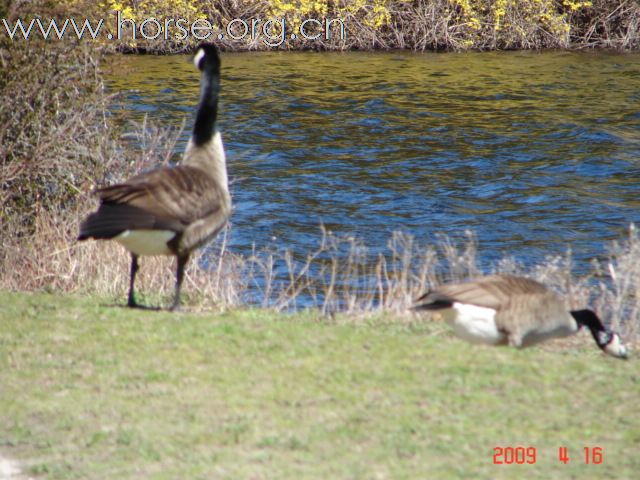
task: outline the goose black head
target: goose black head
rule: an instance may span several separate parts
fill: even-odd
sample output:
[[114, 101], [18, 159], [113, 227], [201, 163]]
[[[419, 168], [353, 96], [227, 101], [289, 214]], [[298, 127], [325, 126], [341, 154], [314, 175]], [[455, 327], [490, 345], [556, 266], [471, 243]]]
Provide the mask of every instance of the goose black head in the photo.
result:
[[195, 66], [201, 71], [209, 73], [219, 73], [220, 69], [220, 61], [217, 47], [211, 43], [202, 43], [197, 48], [193, 60]]
[[624, 359], [628, 358], [628, 353], [618, 334], [607, 329], [594, 311], [587, 309], [582, 310], [569, 311], [576, 321], [579, 327], [585, 326], [589, 329], [598, 346], [606, 353], [614, 357]]

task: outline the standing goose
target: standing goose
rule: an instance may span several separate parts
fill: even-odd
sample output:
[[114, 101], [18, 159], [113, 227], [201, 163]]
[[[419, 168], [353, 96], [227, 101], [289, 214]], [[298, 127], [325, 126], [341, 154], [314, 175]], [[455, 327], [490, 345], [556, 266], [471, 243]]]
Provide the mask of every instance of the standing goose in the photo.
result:
[[415, 310], [441, 310], [446, 321], [451, 324], [458, 336], [470, 342], [494, 345], [510, 345], [516, 347], [527, 347], [548, 339], [569, 336], [585, 326], [589, 329], [597, 345], [609, 355], [620, 358], [627, 358], [627, 352], [617, 333], [607, 330], [594, 312], [588, 309], [568, 311], [562, 299], [542, 284], [530, 279], [507, 275], [491, 275], [463, 283], [444, 285], [437, 289], [426, 293], [416, 300]]
[[201, 72], [201, 84], [200, 99], [192, 135], [189, 141], [181, 165], [171, 168], [162, 168], [138, 175], [123, 183], [97, 189], [100, 205], [97, 211], [89, 215], [81, 224], [78, 240], [93, 239], [114, 240], [124, 246], [131, 254], [130, 282], [128, 300], [128, 307], [142, 307], [135, 301], [134, 290], [135, 277], [139, 267], [138, 258], [142, 255], [172, 255], [177, 257], [177, 267], [174, 299], [171, 310], [180, 306], [180, 295], [185, 267], [192, 252], [212, 239], [225, 226], [231, 211], [231, 201], [228, 186], [225, 154], [220, 133], [216, 126], [220, 80], [220, 61], [216, 47], [211, 44], [201, 44], [194, 55], [194, 64]]

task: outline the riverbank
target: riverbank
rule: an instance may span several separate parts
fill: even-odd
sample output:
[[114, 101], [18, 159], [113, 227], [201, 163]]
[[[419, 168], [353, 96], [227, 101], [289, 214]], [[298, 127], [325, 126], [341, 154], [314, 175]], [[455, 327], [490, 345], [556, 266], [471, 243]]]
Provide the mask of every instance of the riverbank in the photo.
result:
[[[446, 51], [487, 50], [612, 48], [626, 50], [640, 48], [640, 4], [630, 0], [537, 0], [533, 1], [443, 0], [420, 1], [380, 0], [361, 1], [329, 0], [311, 1], [265, 0], [258, 2], [224, 0], [213, 2], [190, 0], [171, 2], [167, 0], [106, 0], [98, 4], [84, 0], [42, 1], [36, 2], [9, 2], [0, 8], [0, 17], [6, 17], [12, 29], [20, 19], [26, 25], [38, 15], [44, 22], [43, 28], [48, 29], [50, 19], [55, 18], [61, 26], [65, 19], [75, 19], [81, 26], [84, 19], [89, 19], [93, 27], [83, 33], [83, 40], [109, 50], [160, 53], [181, 52], [190, 49], [204, 38], [215, 41], [222, 49], [230, 51], [282, 49], [287, 50], [380, 50], [398, 49]], [[93, 28], [101, 21], [105, 24], [95, 40], [91, 39]], [[30, 38], [41, 35], [36, 26]], [[9, 31], [5, 28], [0, 37], [8, 38]]]
[[[639, 427], [634, 402], [638, 389], [635, 361], [623, 362], [603, 356], [586, 332], [564, 343], [526, 350], [473, 347], [452, 336], [447, 326], [418, 317], [379, 316], [356, 324], [351, 318], [339, 316], [330, 321], [310, 312], [287, 316], [262, 310], [237, 310], [223, 314], [147, 312], [118, 308], [110, 298], [0, 292], [0, 352], [0, 423], [2, 455], [19, 461], [26, 475], [56, 479], [79, 478], [351, 478], [355, 476], [385, 478], [509, 478], [516, 468], [530, 478], [574, 477], [631, 479], [640, 467], [637, 432]], [[535, 447], [535, 463], [494, 465], [495, 447]], [[584, 448], [601, 449], [603, 464], [586, 463]], [[567, 447], [571, 461], [564, 465], [558, 458], [558, 447]]]
[[[0, 253], [0, 288], [12, 290], [66, 292], [121, 298], [127, 290], [128, 255], [121, 247], [98, 242], [77, 243], [78, 222], [97, 205], [91, 192], [94, 186], [114, 183], [139, 172], [175, 160], [182, 132], [178, 126], [145, 119], [138, 123], [116, 122], [110, 107], [117, 100], [104, 90], [100, 55], [87, 44], [29, 42], [3, 52], [2, 92], [6, 108], [0, 110], [0, 151], [2, 158], [0, 212], [4, 235]], [[630, 213], [621, 224], [619, 242], [602, 245], [586, 268], [578, 272], [565, 247], [526, 265], [510, 256], [511, 250], [499, 255], [489, 264], [479, 261], [483, 248], [464, 224], [449, 237], [436, 238], [408, 233], [404, 225], [375, 244], [353, 235], [334, 235], [320, 229], [321, 215], [306, 238], [316, 235], [317, 242], [272, 244], [261, 240], [253, 251], [228, 248], [226, 234], [190, 263], [184, 295], [190, 305], [217, 311], [247, 305], [283, 311], [315, 306], [324, 314], [347, 312], [358, 315], [381, 311], [404, 313], [416, 296], [440, 282], [463, 279], [494, 271], [532, 276], [567, 296], [572, 307], [593, 306], [606, 322], [630, 339], [636, 337], [640, 323], [640, 301], [637, 260], [640, 244], [635, 227], [623, 234], [634, 217]], [[144, 258], [139, 280], [140, 293], [148, 304], [165, 304], [172, 289], [172, 263], [165, 258]], [[404, 192], [399, 199], [429, 198], [421, 189], [412, 193]], [[475, 101], [473, 95], [460, 100], [459, 107], [468, 112]], [[464, 154], [460, 168], [477, 167], [473, 156]], [[463, 118], [460, 124], [451, 124], [450, 131], [459, 132], [467, 119]], [[264, 132], [263, 126], [251, 128], [247, 135]], [[370, 129], [366, 111], [360, 129]], [[425, 175], [438, 174], [431, 169], [418, 169]], [[483, 181], [473, 187], [484, 195]], [[464, 195], [469, 184], [464, 182], [458, 190]], [[544, 139], [541, 148], [558, 142]], [[286, 143], [278, 145], [278, 155], [285, 151]], [[324, 139], [313, 148], [319, 150], [327, 143]], [[424, 209], [426, 221], [431, 213], [428, 204]], [[633, 156], [633, 149], [625, 148], [625, 155]], [[272, 173], [280, 163], [267, 167]], [[493, 111], [494, 104], [480, 105]], [[242, 145], [256, 147], [251, 140]], [[249, 101], [240, 97], [238, 105]], [[618, 201], [627, 205], [626, 196]], [[519, 143], [526, 149], [530, 142]]]

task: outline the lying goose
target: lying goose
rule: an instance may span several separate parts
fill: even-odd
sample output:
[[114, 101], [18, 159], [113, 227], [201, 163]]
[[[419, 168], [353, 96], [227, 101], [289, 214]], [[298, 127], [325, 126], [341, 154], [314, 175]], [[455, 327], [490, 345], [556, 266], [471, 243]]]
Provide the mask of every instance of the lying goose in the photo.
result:
[[510, 345], [516, 347], [526, 347], [553, 338], [569, 336], [585, 326], [589, 329], [598, 346], [606, 353], [617, 358], [627, 358], [627, 351], [618, 334], [607, 330], [594, 312], [588, 309], [567, 311], [564, 302], [559, 296], [537, 281], [525, 278], [507, 275], [491, 275], [463, 283], [444, 285], [435, 290], [426, 293], [416, 300], [415, 310], [442, 310], [443, 316], [453, 327], [458, 336], [470, 342], [492, 345]]
[[134, 296], [135, 277], [139, 267], [138, 258], [143, 255], [172, 255], [177, 257], [177, 267], [174, 299], [171, 309], [178, 308], [185, 267], [192, 252], [212, 239], [225, 226], [231, 211], [231, 202], [228, 186], [225, 154], [220, 133], [216, 127], [220, 81], [220, 62], [216, 47], [211, 44], [201, 44], [194, 55], [194, 64], [201, 72], [201, 88], [200, 99], [192, 135], [180, 165], [172, 168], [162, 168], [136, 176], [123, 183], [98, 189], [97, 193], [101, 202], [98, 210], [87, 217], [81, 225], [78, 240], [93, 239], [114, 240], [124, 246], [131, 254], [130, 282], [128, 300], [128, 307], [139, 307]]

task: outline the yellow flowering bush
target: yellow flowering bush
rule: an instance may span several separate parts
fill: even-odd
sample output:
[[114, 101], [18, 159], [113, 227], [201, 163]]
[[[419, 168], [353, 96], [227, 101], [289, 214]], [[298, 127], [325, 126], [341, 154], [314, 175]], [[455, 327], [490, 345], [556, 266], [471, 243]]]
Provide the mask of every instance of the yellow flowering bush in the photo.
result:
[[395, 3], [403, 3], [389, 0], [285, 0], [268, 0], [268, 14], [273, 17], [285, 17], [296, 26], [303, 20], [310, 17], [316, 18], [330, 16], [339, 18], [358, 17], [367, 27], [380, 28], [389, 23], [391, 19], [390, 4]]
[[[575, 0], [447, 0], [456, 14], [454, 18], [458, 24], [466, 28], [466, 36], [476, 39], [476, 46], [496, 48], [511, 48], [528, 44], [537, 45], [536, 37], [547, 35], [557, 43], [553, 46], [567, 46], [569, 42], [569, 14], [591, 6], [591, 1]], [[461, 43], [463, 47], [470, 38], [466, 38]]]
[[562, 5], [570, 9], [570, 11], [574, 12], [580, 9], [593, 6], [593, 5], [592, 1], [570, 0], [563, 0]]
[[200, 18], [206, 18], [206, 16], [202, 11], [199, 2], [191, 0], [102, 0], [99, 5], [106, 11], [121, 11], [122, 18], [131, 19], [137, 22], [150, 17], [161, 17], [165, 16], [169, 17]]
[[481, 11], [478, 7], [482, 7], [477, 0], [450, 0], [454, 7], [458, 7], [460, 19], [470, 28], [473, 30], [478, 30], [482, 27], [481, 18]]
[[[165, 18], [207, 19], [214, 25], [223, 27], [235, 19], [247, 21], [254, 19], [286, 19], [287, 29], [297, 29], [304, 20], [338, 20], [343, 32], [330, 38], [308, 41], [300, 39], [284, 42], [281, 48], [356, 49], [384, 49], [397, 48], [449, 50], [484, 49], [560, 48], [576, 45], [633, 48], [640, 48], [640, 2], [635, 0], [380, 0], [99, 0], [95, 3], [88, 0], [32, 0], [56, 6], [71, 7], [75, 11], [98, 18], [108, 17], [106, 12], [118, 10], [123, 18], [139, 22], [150, 17]], [[150, 48], [160, 51], [184, 50], [193, 39], [146, 42], [139, 38], [118, 46], [128, 48]], [[237, 49], [267, 49], [261, 41], [253, 39], [251, 43], [232, 41], [226, 39], [218, 41], [222, 48]], [[321, 28], [313, 21], [306, 25], [308, 33], [321, 33]], [[273, 24], [276, 31], [279, 23]]]

